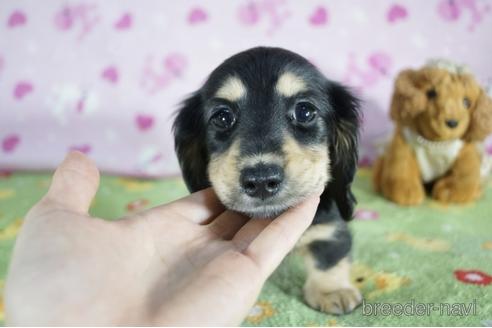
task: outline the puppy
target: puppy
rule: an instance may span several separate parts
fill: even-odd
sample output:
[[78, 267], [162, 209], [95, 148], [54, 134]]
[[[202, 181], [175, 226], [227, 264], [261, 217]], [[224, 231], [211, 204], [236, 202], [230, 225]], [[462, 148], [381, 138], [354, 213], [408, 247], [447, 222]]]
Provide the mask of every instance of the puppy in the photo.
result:
[[304, 249], [308, 277], [304, 287], [305, 300], [312, 307], [332, 314], [342, 314], [352, 311], [361, 301], [361, 294], [349, 281], [351, 238], [346, 222], [352, 218], [355, 199], [351, 191], [351, 185], [356, 168], [359, 120], [359, 101], [344, 87], [327, 79], [305, 58], [284, 49], [260, 47], [241, 52], [229, 58], [213, 71], [202, 88], [185, 101], [174, 123], [175, 147], [186, 184], [191, 192], [212, 186], [220, 199], [227, 208], [254, 217], [273, 217], [298, 203], [317, 190], [324, 188], [314, 221], [297, 246]]
[[406, 69], [397, 76], [391, 107], [391, 117], [396, 124], [395, 134], [384, 154], [375, 164], [374, 173], [374, 183], [376, 190], [392, 201], [402, 205], [418, 205], [425, 199], [426, 186], [431, 190], [431, 195], [435, 200], [445, 203], [464, 203], [476, 200], [481, 194], [481, 176], [487, 171], [484, 159], [478, 146], [492, 130], [492, 101], [471, 75], [465, 72], [458, 66], [442, 61], [436, 61], [418, 70]]

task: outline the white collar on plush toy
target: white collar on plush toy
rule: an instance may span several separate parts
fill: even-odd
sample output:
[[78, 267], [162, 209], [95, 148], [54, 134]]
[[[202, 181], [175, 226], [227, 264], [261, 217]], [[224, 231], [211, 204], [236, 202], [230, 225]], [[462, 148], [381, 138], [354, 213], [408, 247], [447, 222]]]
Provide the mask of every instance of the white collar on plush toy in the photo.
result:
[[444, 149], [448, 148], [454, 145], [460, 144], [460, 145], [464, 142], [460, 139], [456, 139], [443, 141], [432, 141], [425, 138], [411, 129], [407, 127], [403, 128], [403, 133], [407, 141], [418, 144], [425, 147], [425, 148]]
[[414, 151], [419, 166], [422, 179], [426, 182], [429, 182], [445, 174], [452, 166], [465, 142], [460, 139], [456, 139], [447, 141], [431, 141], [426, 139], [415, 132], [408, 128], [404, 128], [403, 133], [404, 137]]
[[[461, 139], [457, 139], [446, 141], [431, 141], [419, 135], [419, 134], [408, 128], [403, 128], [402, 132], [405, 139], [411, 146], [415, 152], [424, 181], [429, 181], [443, 174], [447, 171], [458, 155], [465, 142]], [[492, 169], [492, 156], [488, 155], [483, 142], [479, 142], [475, 144], [481, 157], [481, 176], [483, 177], [487, 176]]]

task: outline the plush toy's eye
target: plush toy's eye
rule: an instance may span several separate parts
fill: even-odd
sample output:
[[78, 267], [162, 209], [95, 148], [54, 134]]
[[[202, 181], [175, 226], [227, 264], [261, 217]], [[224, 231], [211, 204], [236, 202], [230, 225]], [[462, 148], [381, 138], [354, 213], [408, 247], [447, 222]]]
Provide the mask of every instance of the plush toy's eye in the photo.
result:
[[469, 98], [468, 97], [464, 97], [463, 102], [463, 106], [467, 109], [469, 109], [471, 106], [471, 102]]
[[235, 124], [236, 120], [236, 118], [234, 114], [230, 108], [226, 106], [220, 106], [215, 109], [214, 113], [210, 119], [210, 122], [217, 128], [221, 130], [225, 130], [229, 129]]
[[433, 88], [431, 89], [429, 89], [426, 94], [428, 99], [435, 99], [437, 97], [437, 93], [435, 89]]
[[313, 121], [316, 116], [317, 111], [316, 107], [312, 104], [304, 101], [305, 102], [300, 102], [296, 104], [294, 113], [293, 117], [296, 122], [303, 124], [309, 123], [309, 122]]

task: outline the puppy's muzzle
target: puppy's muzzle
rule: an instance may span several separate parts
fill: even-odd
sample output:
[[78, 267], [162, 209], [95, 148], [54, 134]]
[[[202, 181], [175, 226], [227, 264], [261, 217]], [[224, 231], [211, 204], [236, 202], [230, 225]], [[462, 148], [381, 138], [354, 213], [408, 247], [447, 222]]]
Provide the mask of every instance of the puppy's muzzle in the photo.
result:
[[281, 190], [284, 179], [284, 172], [282, 168], [277, 165], [259, 164], [252, 167], [246, 167], [241, 171], [240, 180], [241, 186], [244, 193], [251, 197], [258, 198], [264, 200], [273, 196]]

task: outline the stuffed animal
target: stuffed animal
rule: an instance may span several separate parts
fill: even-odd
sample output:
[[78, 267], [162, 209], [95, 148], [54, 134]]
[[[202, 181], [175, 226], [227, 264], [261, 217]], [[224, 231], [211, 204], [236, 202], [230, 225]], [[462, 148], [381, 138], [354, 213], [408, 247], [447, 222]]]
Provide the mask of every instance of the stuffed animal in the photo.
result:
[[469, 203], [480, 197], [483, 177], [486, 171], [483, 147], [483, 141], [492, 131], [492, 100], [464, 67], [440, 60], [435, 60], [418, 70], [408, 69], [401, 71], [396, 79], [391, 104], [390, 116], [395, 123], [394, 136], [382, 155], [375, 163], [373, 180], [376, 190], [388, 199], [401, 205], [416, 205], [424, 201], [427, 189], [435, 200], [445, 203]]

